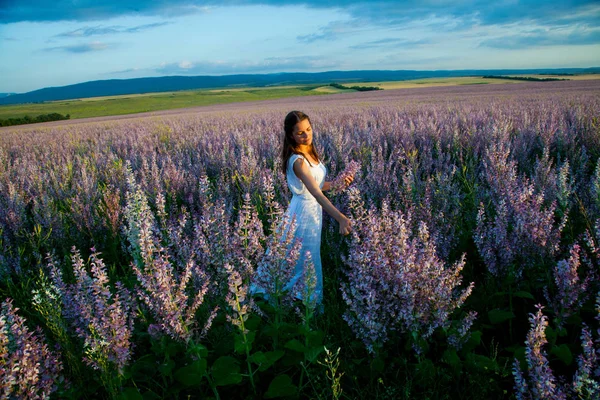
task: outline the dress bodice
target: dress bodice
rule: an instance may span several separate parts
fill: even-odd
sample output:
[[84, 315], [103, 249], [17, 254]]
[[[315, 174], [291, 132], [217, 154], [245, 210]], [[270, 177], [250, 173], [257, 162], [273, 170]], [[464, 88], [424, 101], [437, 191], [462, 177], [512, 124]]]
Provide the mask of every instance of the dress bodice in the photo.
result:
[[298, 178], [293, 170], [293, 163], [299, 158], [304, 159], [308, 164], [311, 174], [321, 189], [323, 186], [327, 170], [325, 166], [322, 162], [316, 165], [310, 163], [304, 156], [297, 154], [292, 154], [288, 160], [286, 177], [287, 179], [288, 186], [293, 195], [309, 199], [315, 200], [302, 181]]

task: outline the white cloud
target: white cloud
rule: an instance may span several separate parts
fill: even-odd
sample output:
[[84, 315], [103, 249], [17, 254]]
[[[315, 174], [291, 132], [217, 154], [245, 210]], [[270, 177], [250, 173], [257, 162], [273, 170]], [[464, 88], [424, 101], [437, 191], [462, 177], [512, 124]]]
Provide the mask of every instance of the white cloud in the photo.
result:
[[64, 51], [72, 53], [84, 53], [104, 50], [110, 47], [109, 44], [102, 42], [98, 41], [94, 41], [94, 42], [79, 44], [63, 46], [53, 47], [47, 48], [44, 50], [51, 51]]

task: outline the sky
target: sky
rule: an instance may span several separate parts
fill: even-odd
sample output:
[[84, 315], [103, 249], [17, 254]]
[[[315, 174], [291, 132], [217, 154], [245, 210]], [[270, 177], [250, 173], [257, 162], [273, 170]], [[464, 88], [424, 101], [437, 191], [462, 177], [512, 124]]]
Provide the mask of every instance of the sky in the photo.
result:
[[181, 75], [214, 75], [363, 70], [428, 70], [528, 68], [583, 68], [600, 66], [600, 1], [551, 1], [426, 0], [418, 1], [387, 0], [377, 1], [339, 0], [282, 1], [264, 0], [176, 0], [172, 1], [122, 0], [99, 1], [95, 0], [0, 0], [0, 92], [21, 93], [46, 87], [66, 85], [95, 80]]

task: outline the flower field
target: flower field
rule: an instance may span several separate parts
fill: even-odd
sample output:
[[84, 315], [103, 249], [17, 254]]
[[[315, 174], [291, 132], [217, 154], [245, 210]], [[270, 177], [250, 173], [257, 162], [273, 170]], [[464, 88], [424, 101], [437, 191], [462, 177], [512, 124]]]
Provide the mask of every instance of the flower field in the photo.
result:
[[[210, 107], [137, 118], [64, 123], [0, 130], [0, 383], [2, 398], [221, 399], [299, 398], [324, 399], [504, 399], [599, 398], [600, 387], [600, 80], [394, 90]], [[291, 195], [278, 165], [284, 116], [294, 108], [310, 115], [317, 148], [328, 170], [327, 181], [359, 168], [351, 187], [325, 194], [353, 223], [353, 235], [339, 236], [335, 220], [324, 215], [321, 251], [324, 277], [324, 308], [310, 302], [315, 283], [309, 256], [304, 277], [290, 292], [282, 290], [299, 256], [299, 243], [281, 229]], [[248, 287], [255, 282], [268, 290], [268, 297], [248, 295]], [[298, 292], [305, 294], [303, 302], [293, 299]]]

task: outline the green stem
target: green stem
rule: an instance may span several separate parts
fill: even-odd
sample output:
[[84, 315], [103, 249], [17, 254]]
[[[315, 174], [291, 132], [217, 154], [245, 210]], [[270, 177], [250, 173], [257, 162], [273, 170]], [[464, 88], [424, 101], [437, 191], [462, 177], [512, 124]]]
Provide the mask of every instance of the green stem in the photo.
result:
[[[308, 347], [308, 342], [309, 322], [310, 315], [308, 308], [309, 307], [305, 307], [304, 332], [304, 343], [305, 351]], [[304, 375], [304, 368], [301, 372], [300, 380], [299, 383], [299, 387], [302, 387]], [[307, 361], [306, 356], [306, 351], [304, 354], [304, 361]]]
[[[513, 311], [513, 301], [512, 288], [512, 284], [513, 283], [509, 284], [509, 306], [510, 312], [514, 314]], [[513, 343], [513, 335], [512, 322], [512, 318], [510, 318], [509, 321], [509, 326], [510, 342]]]
[[254, 375], [250, 361], [250, 350], [248, 344], [244, 320], [243, 316], [240, 314], [241, 310], [239, 299], [236, 292], [236, 306], [237, 308], [241, 331], [243, 336], [245, 349], [246, 353], [246, 358], [248, 370], [253, 390], [255, 395], [257, 393], [253, 376]]
[[[321, 399], [320, 394], [319, 396], [318, 392], [309, 376], [310, 376], [304, 364], [305, 363], [300, 363], [303, 369], [302, 372], [306, 372], [308, 383], [310, 383], [319, 400]], [[303, 388], [301, 384], [299, 387], [299, 392], [301, 392]]]
[[[170, 386], [170, 382], [167, 381], [167, 376], [166, 378], [165, 374], [161, 374], [161, 375], [163, 382], [164, 387], [163, 388], [163, 396], [164, 394], [164, 388], [168, 388]], [[170, 356], [165, 352], [164, 364], [167, 365], [168, 365], [168, 361], [170, 360]], [[163, 342], [164, 344], [164, 341]]]
[[220, 397], [215, 385], [214, 384], [208, 373], [204, 373], [206, 374], [204, 375], [207, 379], [212, 390], [216, 400], [220, 400]]
[[275, 327], [274, 344], [274, 348], [277, 349], [278, 347], [278, 340], [279, 330], [281, 323], [280, 303], [280, 299], [279, 286], [277, 281], [276, 283], [276, 291], [274, 295], [275, 299]]
[[[206, 369], [203, 376], [207, 378], [207, 380], [212, 390], [216, 400], [220, 400], [220, 397], [215, 385], [214, 384], [207, 370]], [[200, 352], [194, 351], [193, 354], [195, 354], [198, 358], [202, 358]], [[190, 340], [192, 348], [196, 348], [194, 340]]]

